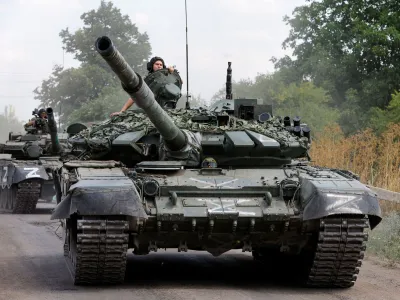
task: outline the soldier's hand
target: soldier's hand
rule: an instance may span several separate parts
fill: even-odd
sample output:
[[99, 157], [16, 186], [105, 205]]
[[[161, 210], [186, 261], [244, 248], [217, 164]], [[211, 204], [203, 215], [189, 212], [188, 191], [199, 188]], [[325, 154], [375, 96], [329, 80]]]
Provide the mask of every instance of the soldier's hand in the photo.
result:
[[118, 115], [122, 112], [120, 110], [119, 112], [115, 112], [110, 114], [110, 117], [117, 115]]
[[175, 69], [174, 68], [173, 66], [169, 66], [168, 69], [169, 72], [172, 73], [173, 73]]

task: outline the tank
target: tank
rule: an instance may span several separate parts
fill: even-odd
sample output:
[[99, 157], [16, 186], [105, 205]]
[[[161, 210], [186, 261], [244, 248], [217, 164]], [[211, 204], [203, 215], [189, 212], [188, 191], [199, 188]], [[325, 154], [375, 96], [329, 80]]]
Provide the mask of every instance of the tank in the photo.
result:
[[131, 96], [142, 111], [129, 111], [80, 132], [69, 139], [76, 152], [54, 175], [57, 194], [57, 205], [51, 217], [62, 221], [64, 254], [76, 284], [121, 284], [124, 280], [128, 249], [136, 255], [144, 255], [164, 249], [176, 249], [178, 253], [190, 250], [207, 251], [216, 257], [234, 248], [251, 253], [257, 261], [293, 258], [302, 262], [302, 279], [305, 285], [321, 287], [349, 287], [354, 284], [362, 262], [369, 229], [374, 229], [381, 220], [381, 211], [376, 195], [350, 171], [311, 166], [308, 152], [312, 144], [311, 131], [298, 116], [281, 118], [273, 115], [272, 106], [259, 99], [235, 99], [232, 94], [232, 68], [228, 66], [227, 95], [208, 109], [185, 109], [163, 108], [145, 81], [129, 66], [108, 37], [101, 37], [95, 42], [96, 50], [120, 79], [124, 90]]
[[[51, 202], [56, 194], [54, 188], [54, 183], [52, 175], [52, 169], [62, 166], [59, 157], [62, 147], [61, 143], [66, 143], [67, 139], [67, 134], [57, 133], [57, 125], [54, 117], [52, 107], [46, 109], [48, 121], [37, 118], [36, 126], [25, 127], [25, 133], [16, 133], [10, 132], [8, 141], [0, 146], [0, 176], [1, 180], [0, 189], [0, 209], [7, 212], [17, 214], [27, 214], [32, 213], [35, 209], [38, 201], [41, 199], [47, 202]], [[32, 114], [37, 116], [37, 108]]]

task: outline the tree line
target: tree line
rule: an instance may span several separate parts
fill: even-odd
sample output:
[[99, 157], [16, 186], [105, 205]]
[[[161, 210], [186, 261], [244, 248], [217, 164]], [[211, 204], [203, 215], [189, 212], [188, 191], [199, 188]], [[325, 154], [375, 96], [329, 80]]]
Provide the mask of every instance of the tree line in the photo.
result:
[[0, 114], [0, 143], [4, 143], [7, 139], [8, 141], [9, 132], [19, 132], [24, 129], [23, 128], [23, 122], [18, 120], [17, 116], [16, 118], [15, 110], [13, 106], [9, 105], [4, 107], [4, 112]]
[[[324, 0], [314, 1], [306, 0], [304, 5], [295, 8], [291, 16], [285, 16], [283, 21], [290, 26], [290, 33], [282, 44], [283, 48], [292, 50], [292, 57], [271, 58], [275, 68], [272, 73], [258, 75], [253, 79], [243, 79], [233, 82], [234, 96], [257, 97], [267, 99], [273, 104], [276, 114], [293, 116], [298, 115], [316, 131], [337, 123], [346, 135], [355, 133], [366, 128], [371, 128], [378, 133], [383, 132], [390, 122], [398, 123], [400, 116], [400, 96], [398, 92], [400, 83], [400, 2], [393, 0], [360, 0], [344, 1]], [[99, 35], [107, 35], [117, 42], [119, 50], [131, 65], [143, 75], [145, 74], [145, 64], [151, 56], [152, 50], [147, 33], [141, 33], [127, 15], [122, 15], [120, 10], [111, 2], [102, 1], [99, 7], [80, 15], [84, 26], [74, 32], [70, 32], [68, 28], [61, 30], [60, 36], [67, 52], [72, 54], [80, 63], [80, 67], [64, 69], [57, 64], [48, 78], [34, 90], [35, 97], [43, 107], [52, 106], [55, 111], [61, 111], [60, 121], [64, 124], [78, 121], [87, 122], [105, 120], [110, 112], [119, 110], [128, 97], [121, 88], [119, 81], [102, 59], [95, 53], [93, 42]], [[224, 87], [214, 95], [212, 101], [224, 96]], [[205, 103], [198, 95], [192, 99], [195, 105]]]

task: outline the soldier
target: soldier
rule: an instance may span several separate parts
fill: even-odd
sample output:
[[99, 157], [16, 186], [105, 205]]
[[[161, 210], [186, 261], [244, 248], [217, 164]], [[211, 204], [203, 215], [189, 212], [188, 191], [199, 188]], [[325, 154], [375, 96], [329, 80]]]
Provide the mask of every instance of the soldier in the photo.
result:
[[38, 117], [33, 118], [23, 126], [26, 128], [32, 126], [36, 128], [37, 129], [42, 130], [42, 133], [46, 134], [50, 132], [48, 127], [47, 120], [47, 115], [46, 110], [42, 108], [38, 112]]
[[[147, 74], [150, 74], [156, 71], [161, 69], [166, 68], [166, 66], [164, 60], [160, 57], [154, 56], [147, 64], [147, 69], [149, 73]], [[119, 112], [115, 112], [110, 114], [110, 117], [117, 115], [125, 111], [129, 108], [134, 104], [134, 100], [130, 97], [125, 104], [123, 106]], [[174, 72], [174, 68], [172, 66], [168, 67], [169, 72], [172, 73]]]

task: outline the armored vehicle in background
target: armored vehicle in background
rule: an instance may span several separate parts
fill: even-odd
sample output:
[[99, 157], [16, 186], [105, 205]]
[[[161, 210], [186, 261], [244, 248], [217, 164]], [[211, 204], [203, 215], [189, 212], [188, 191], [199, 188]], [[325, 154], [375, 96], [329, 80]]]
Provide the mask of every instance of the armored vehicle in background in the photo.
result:
[[[57, 133], [57, 125], [54, 117], [52, 107], [46, 109], [48, 120], [36, 118], [36, 126], [29, 126], [25, 128], [26, 134], [9, 132], [9, 140], [4, 144], [0, 145], [0, 209], [17, 214], [26, 214], [31, 213], [35, 210], [38, 200], [42, 199], [50, 203], [55, 195], [54, 184], [52, 176], [52, 169], [63, 166], [59, 160], [60, 152], [62, 148], [62, 143], [67, 141], [68, 134]], [[34, 110], [33, 115], [37, 114]]]
[[132, 248], [135, 255], [142, 255], [163, 248], [175, 248], [179, 252], [189, 249], [207, 251], [216, 256], [233, 249], [251, 252], [256, 259], [263, 260], [282, 254], [304, 260], [304, 282], [310, 286], [349, 287], [353, 285], [360, 267], [367, 238], [366, 229], [375, 227], [381, 220], [381, 212], [376, 195], [349, 172], [313, 166], [309, 164], [308, 150], [311, 144], [310, 129], [300, 122], [300, 117], [279, 119], [272, 114], [272, 107], [256, 99], [233, 99], [231, 91], [231, 68], [228, 66], [227, 96], [209, 109], [163, 109], [143, 79], [132, 70], [107, 36], [96, 40], [96, 49], [123, 83], [122, 87], [144, 112], [127, 112], [81, 132], [69, 139], [75, 150], [75, 158], [70, 157], [54, 175], [58, 204], [50, 218], [62, 220], [64, 247], [64, 254], [76, 284], [116, 284], [124, 281], [127, 251]]

